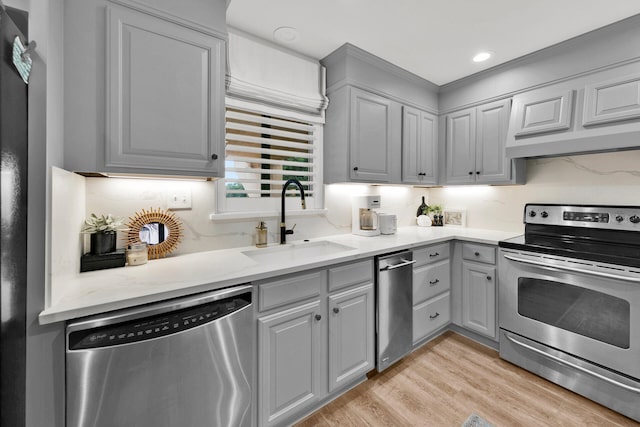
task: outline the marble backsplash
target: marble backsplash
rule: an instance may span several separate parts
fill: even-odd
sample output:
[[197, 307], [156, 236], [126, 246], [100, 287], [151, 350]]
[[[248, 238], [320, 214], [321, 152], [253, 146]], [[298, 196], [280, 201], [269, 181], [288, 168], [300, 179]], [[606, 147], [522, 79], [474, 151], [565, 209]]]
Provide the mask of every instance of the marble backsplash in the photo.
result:
[[[350, 232], [351, 222], [351, 196], [358, 194], [380, 194], [382, 203], [380, 211], [397, 214], [399, 226], [414, 225], [417, 208], [423, 195], [429, 203], [443, 204], [446, 209], [458, 209], [466, 211], [466, 225], [470, 227], [518, 232], [523, 230], [522, 215], [524, 204], [530, 202], [640, 205], [640, 150], [611, 153], [529, 160], [527, 184], [522, 186], [465, 186], [430, 188], [416, 188], [407, 186], [325, 185], [325, 212], [314, 215], [296, 216], [288, 215], [287, 224], [296, 223], [295, 234], [288, 238], [296, 240]], [[272, 217], [212, 221], [209, 217], [215, 210], [215, 182], [194, 181], [99, 178], [64, 179], [64, 175], [54, 174], [54, 190], [56, 178], [64, 180], [67, 189], [70, 181], [80, 183], [77, 190], [85, 193], [85, 212], [71, 216], [78, 222], [77, 216], [105, 213], [128, 217], [143, 209], [166, 208], [167, 195], [177, 189], [190, 191], [192, 198], [192, 209], [174, 211], [184, 224], [185, 233], [176, 255], [195, 252], [252, 245], [255, 241], [255, 228], [259, 220], [264, 219], [269, 227], [269, 243], [278, 241], [278, 218]], [[53, 240], [52, 255], [55, 261], [58, 253], [69, 252], [69, 244], [78, 241], [74, 239], [65, 240], [66, 247], [61, 247]], [[54, 191], [54, 209], [66, 208], [65, 202], [55, 202], [60, 196]], [[63, 216], [62, 212], [53, 212], [54, 230], [61, 230], [55, 219]], [[65, 223], [62, 228], [68, 231], [72, 227]]]

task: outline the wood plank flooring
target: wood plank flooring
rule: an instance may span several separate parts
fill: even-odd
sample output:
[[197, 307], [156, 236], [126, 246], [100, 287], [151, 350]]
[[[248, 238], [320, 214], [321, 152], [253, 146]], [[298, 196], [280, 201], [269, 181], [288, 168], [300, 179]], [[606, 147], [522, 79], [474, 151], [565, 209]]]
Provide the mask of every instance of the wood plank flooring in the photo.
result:
[[458, 427], [474, 412], [497, 427], [524, 426], [636, 426], [640, 424], [615, 412], [500, 359], [497, 352], [453, 332], [447, 332], [382, 373], [377, 373], [364, 383], [353, 389], [297, 424], [298, 427], [321, 426], [426, 426]]

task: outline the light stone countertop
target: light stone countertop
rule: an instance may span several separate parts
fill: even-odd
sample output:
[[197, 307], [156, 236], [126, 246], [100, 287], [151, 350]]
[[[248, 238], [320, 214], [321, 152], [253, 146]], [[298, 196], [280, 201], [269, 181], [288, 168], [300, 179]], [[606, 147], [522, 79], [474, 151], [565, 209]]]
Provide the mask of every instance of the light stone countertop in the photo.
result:
[[[117, 268], [81, 273], [66, 279], [65, 288], [69, 290], [54, 304], [40, 313], [39, 320], [42, 325], [111, 311], [217, 289], [339, 263], [352, 261], [403, 249], [412, 248], [455, 239], [480, 243], [494, 244], [522, 233], [466, 228], [442, 227], [412, 227], [399, 227], [397, 234], [368, 237], [345, 234], [321, 237], [309, 241], [327, 241], [355, 248], [353, 249], [320, 256], [305, 258], [297, 261], [284, 256], [276, 262], [260, 263], [241, 252], [257, 250], [254, 246], [202, 252], [154, 260], [140, 266]], [[268, 247], [280, 247], [277, 243]], [[303, 241], [290, 241], [295, 244]]]

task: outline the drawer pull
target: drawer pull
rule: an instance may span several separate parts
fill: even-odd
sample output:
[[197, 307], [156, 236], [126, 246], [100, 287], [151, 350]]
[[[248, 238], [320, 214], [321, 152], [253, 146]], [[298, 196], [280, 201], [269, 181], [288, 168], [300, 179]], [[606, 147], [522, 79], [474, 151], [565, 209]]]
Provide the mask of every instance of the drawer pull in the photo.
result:
[[322, 317], [320, 314], [316, 314], [315, 316], [315, 320], [318, 321], [320, 321]]
[[340, 310], [338, 307], [334, 307], [333, 310], [334, 313], [337, 314], [341, 311]]
[[480, 253], [479, 252], [475, 252], [474, 254], [476, 257], [480, 256]]
[[428, 256], [432, 257], [435, 257], [441, 255], [437, 252], [433, 253], [432, 253]]
[[434, 285], [438, 283], [439, 283], [439, 279], [436, 279], [432, 281], [429, 281], [430, 285]]
[[434, 319], [438, 317], [439, 317], [440, 314], [437, 312], [436, 311], [435, 315], [429, 315], [430, 320], [431, 319]]
[[492, 281], [492, 277], [490, 276], [486, 276], [486, 279], [490, 281], [491, 279]]

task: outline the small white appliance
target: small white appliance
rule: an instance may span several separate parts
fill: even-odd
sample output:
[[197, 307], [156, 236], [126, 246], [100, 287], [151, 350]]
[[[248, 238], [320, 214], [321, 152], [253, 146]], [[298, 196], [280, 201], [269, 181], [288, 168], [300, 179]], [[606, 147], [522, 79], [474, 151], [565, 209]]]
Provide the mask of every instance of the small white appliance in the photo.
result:
[[378, 215], [374, 209], [380, 208], [380, 196], [374, 195], [366, 195], [364, 196], [354, 196], [352, 200], [352, 234], [364, 236], [375, 236], [380, 234], [379, 221]]
[[395, 234], [397, 230], [397, 217], [395, 214], [383, 213], [378, 213], [378, 217], [380, 232], [381, 234], [386, 235]]

